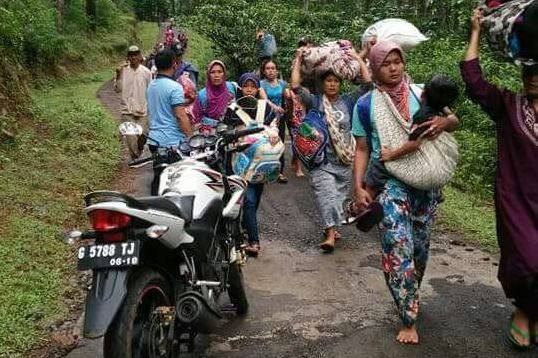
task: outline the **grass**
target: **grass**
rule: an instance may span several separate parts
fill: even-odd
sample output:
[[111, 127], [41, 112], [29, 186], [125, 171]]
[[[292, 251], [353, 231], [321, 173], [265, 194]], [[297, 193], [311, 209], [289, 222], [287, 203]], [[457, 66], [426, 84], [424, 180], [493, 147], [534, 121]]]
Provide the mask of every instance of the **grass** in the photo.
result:
[[[120, 157], [120, 144], [117, 138], [116, 121], [102, 107], [95, 95], [102, 83], [111, 78], [113, 73], [111, 69], [104, 69], [58, 81], [50, 80], [41, 82], [39, 87], [31, 91], [32, 103], [28, 117], [17, 118], [17, 135], [14, 140], [0, 142], [0, 215], [3, 219], [3, 224], [0, 228], [0, 273], [0, 356], [16, 357], [43, 342], [48, 336], [47, 327], [67, 313], [64, 296], [70, 294], [69, 278], [73, 275], [75, 268], [70, 248], [60, 240], [62, 231], [80, 225], [86, 225], [86, 220], [82, 212], [82, 195], [90, 189], [106, 189], [116, 174]], [[157, 34], [156, 26], [142, 23], [140, 39], [144, 42], [153, 37], [150, 43], [144, 43], [143, 49], [152, 45]]]
[[440, 206], [440, 224], [443, 229], [455, 232], [461, 233], [466, 240], [478, 243], [492, 251], [498, 251], [495, 227], [495, 214], [493, 205], [490, 202], [479, 199], [475, 194], [463, 192], [453, 187], [449, 186], [443, 190], [445, 201]]

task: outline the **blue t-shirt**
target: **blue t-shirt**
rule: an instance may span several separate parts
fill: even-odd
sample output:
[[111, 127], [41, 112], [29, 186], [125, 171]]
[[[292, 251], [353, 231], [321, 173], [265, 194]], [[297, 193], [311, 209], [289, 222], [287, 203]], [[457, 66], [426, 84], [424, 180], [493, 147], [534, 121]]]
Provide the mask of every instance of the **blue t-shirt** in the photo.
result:
[[[372, 102], [373, 98], [371, 90], [361, 98], [355, 107], [354, 106], [352, 121], [352, 134], [357, 137], [365, 137], [370, 136], [371, 153], [370, 154], [370, 162], [381, 159], [381, 145], [375, 119]], [[414, 114], [419, 110], [421, 105], [419, 100], [420, 94], [418, 90], [422, 88], [418, 85], [412, 85], [418, 87], [413, 89], [413, 93], [409, 93], [409, 108], [411, 116], [411, 121]], [[371, 101], [367, 106], [369, 118], [361, 118], [363, 114], [358, 108], [358, 104], [363, 100]], [[369, 122], [371, 126], [371, 131], [367, 132], [368, 129], [362, 124], [365, 122]]]
[[269, 100], [274, 104], [280, 107], [284, 106], [283, 105], [282, 100], [284, 91], [287, 85], [285, 81], [282, 80], [278, 80], [278, 86], [271, 86], [267, 80], [260, 80], [260, 86], [266, 93]]
[[147, 104], [149, 116], [149, 125], [148, 144], [164, 147], [169, 147], [179, 145], [186, 137], [181, 128], [173, 112], [174, 107], [185, 105], [184, 91], [182, 86], [171, 78], [164, 75], [157, 75], [157, 78], [150, 83], [147, 90]]

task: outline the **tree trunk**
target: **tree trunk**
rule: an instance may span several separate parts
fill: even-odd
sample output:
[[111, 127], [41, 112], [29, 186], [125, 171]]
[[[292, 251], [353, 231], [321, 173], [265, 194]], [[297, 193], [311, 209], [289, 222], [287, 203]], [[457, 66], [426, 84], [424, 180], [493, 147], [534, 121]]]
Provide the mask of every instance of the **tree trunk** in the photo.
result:
[[95, 32], [96, 30], [97, 11], [96, 4], [96, 0], [86, 0], [86, 13], [88, 21], [90, 31]]
[[56, 0], [56, 20], [57, 30], [60, 34], [63, 30], [63, 18], [65, 11], [65, 0]]
[[303, 0], [303, 10], [306, 12], [308, 12], [309, 4], [309, 0]]

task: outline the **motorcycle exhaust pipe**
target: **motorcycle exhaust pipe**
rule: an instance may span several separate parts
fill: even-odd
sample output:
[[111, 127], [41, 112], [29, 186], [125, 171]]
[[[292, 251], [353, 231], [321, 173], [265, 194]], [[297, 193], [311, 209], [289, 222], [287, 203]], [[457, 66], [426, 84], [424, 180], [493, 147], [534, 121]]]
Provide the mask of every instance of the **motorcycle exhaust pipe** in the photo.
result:
[[199, 292], [193, 291], [188, 291], [180, 296], [177, 302], [176, 311], [177, 317], [181, 324], [183, 324], [193, 328], [199, 332], [204, 333], [209, 333], [214, 329], [216, 321], [222, 317]]

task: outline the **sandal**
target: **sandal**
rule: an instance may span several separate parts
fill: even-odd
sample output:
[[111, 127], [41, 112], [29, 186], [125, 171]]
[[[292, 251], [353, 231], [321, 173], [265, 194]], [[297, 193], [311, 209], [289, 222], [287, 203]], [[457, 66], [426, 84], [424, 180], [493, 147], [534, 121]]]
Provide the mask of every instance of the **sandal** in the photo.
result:
[[249, 256], [254, 257], [258, 257], [260, 250], [260, 245], [258, 244], [248, 244], [246, 248], [245, 249], [245, 253]]
[[[515, 313], [513, 313], [510, 320], [508, 330], [507, 339], [510, 344], [516, 349], [521, 350], [525, 350], [531, 347], [531, 341], [530, 332], [525, 332], [516, 324], [514, 320], [515, 316]], [[523, 344], [518, 341], [513, 333], [514, 332], [519, 336], [529, 341], [528, 345]]]
[[282, 183], [283, 184], [288, 183], [288, 178], [283, 174], [279, 174], [278, 179], [277, 178], [278, 183]]
[[325, 253], [331, 253], [334, 251], [336, 242], [341, 238], [340, 232], [336, 231], [332, 239], [330, 239], [327, 235], [327, 229], [325, 232], [325, 241], [321, 244], [320, 245], [320, 249]]
[[531, 327], [533, 327], [532, 332], [532, 338], [531, 343], [537, 346], [538, 346], [538, 321], [536, 321], [531, 323]]

